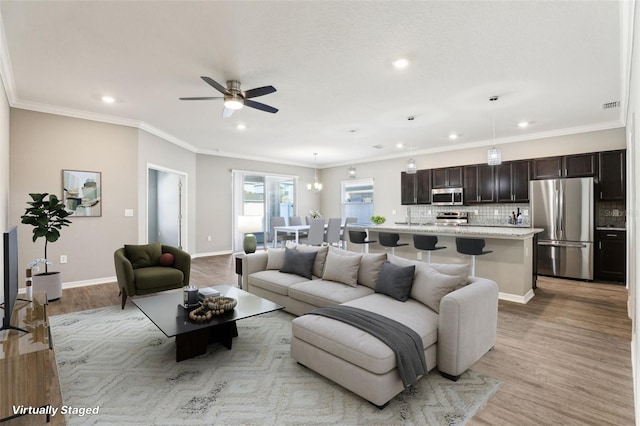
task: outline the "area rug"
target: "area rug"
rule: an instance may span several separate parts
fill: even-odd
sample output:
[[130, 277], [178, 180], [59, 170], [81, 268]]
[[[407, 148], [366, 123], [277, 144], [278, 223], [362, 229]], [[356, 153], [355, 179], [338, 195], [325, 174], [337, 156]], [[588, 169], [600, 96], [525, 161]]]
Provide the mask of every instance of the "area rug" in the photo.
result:
[[123, 310], [116, 306], [50, 317], [52, 332], [67, 424], [174, 425], [458, 425], [466, 423], [488, 400], [500, 386], [500, 381], [468, 370], [457, 383], [450, 381], [433, 372], [392, 400], [385, 409], [380, 410], [356, 395], [295, 362], [290, 356], [291, 315], [281, 311], [242, 320], [237, 323], [239, 336], [233, 340], [232, 351], [218, 344], [210, 345], [207, 354], [176, 364], [174, 338], [168, 338], [134, 306], [130, 304]]

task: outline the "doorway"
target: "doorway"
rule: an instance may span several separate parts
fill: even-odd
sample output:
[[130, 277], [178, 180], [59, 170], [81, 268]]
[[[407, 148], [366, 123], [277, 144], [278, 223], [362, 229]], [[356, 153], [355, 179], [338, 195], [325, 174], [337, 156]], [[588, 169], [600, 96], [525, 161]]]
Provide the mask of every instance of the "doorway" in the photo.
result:
[[186, 245], [185, 238], [186, 234], [184, 216], [186, 208], [186, 174], [175, 171], [154, 166], [148, 166], [148, 195], [147, 218], [147, 239], [148, 243], [158, 242], [183, 249]]

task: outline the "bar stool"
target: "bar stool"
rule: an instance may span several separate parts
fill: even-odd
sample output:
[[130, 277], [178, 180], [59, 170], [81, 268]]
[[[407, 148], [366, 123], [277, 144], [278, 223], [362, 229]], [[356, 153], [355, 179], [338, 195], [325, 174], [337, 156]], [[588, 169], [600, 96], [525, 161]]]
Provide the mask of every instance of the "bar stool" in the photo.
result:
[[476, 238], [456, 238], [456, 244], [457, 252], [463, 254], [472, 256], [471, 276], [475, 276], [475, 261], [477, 255], [483, 255], [488, 254], [494, 252], [489, 250], [485, 251], [483, 250], [485, 245], [485, 240]]
[[387, 233], [381, 232], [378, 234], [380, 241], [380, 245], [387, 247], [391, 247], [391, 253], [395, 255], [394, 250], [397, 247], [406, 246], [410, 244], [406, 243], [398, 243], [399, 238], [400, 238], [398, 233]]
[[367, 233], [368, 232], [364, 231], [348, 230], [350, 243], [357, 244], [361, 244], [361, 252], [364, 253], [365, 245], [378, 242], [374, 240], [367, 240]]
[[437, 236], [425, 235], [415, 235], [414, 233], [413, 237], [414, 245], [415, 249], [427, 251], [427, 262], [431, 264], [431, 252], [437, 250], [445, 249], [448, 247], [436, 247], [438, 240]]

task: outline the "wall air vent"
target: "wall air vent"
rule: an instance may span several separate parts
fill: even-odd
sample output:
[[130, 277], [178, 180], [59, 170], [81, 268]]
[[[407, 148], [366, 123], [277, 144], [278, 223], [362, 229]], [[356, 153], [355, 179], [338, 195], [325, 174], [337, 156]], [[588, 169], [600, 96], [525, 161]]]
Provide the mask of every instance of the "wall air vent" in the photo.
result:
[[384, 147], [383, 145], [379, 144], [377, 145], [372, 146], [372, 148], [377, 149], [383, 149]]
[[616, 101], [612, 102], [604, 103], [602, 106], [603, 109], [611, 109], [620, 107], [620, 101]]

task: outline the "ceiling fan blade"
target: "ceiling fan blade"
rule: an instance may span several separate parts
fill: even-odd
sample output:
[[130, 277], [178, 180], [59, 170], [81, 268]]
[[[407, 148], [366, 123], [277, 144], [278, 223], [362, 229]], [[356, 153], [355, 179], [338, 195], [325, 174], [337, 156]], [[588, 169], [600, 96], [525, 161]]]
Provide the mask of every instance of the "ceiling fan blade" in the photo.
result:
[[225, 118], [227, 118], [231, 117], [234, 111], [233, 109], [227, 108], [225, 107], [223, 110], [223, 114], [221, 115]]
[[276, 113], [279, 111], [278, 109], [268, 105], [254, 101], [246, 99], [245, 98], [244, 104], [245, 106], [272, 113]]
[[257, 97], [266, 95], [277, 91], [276, 90], [273, 86], [263, 86], [265, 87], [261, 87], [248, 90], [244, 92], [244, 95], [245, 99]]
[[180, 100], [208, 100], [223, 99], [223, 97], [181, 97]]
[[223, 86], [214, 80], [210, 78], [205, 76], [201, 76], [202, 79], [211, 86], [213, 87], [221, 93], [223, 94], [230, 95], [230, 93], [225, 86]]

